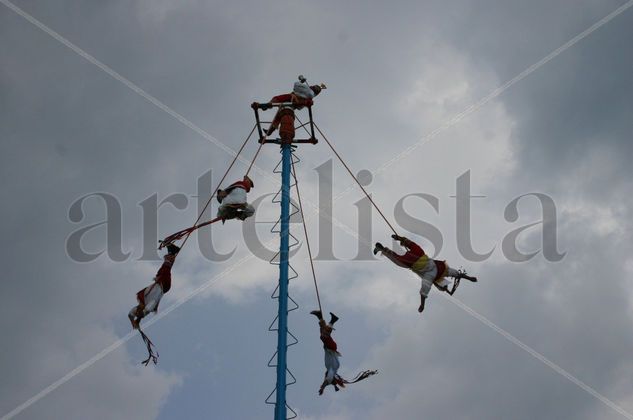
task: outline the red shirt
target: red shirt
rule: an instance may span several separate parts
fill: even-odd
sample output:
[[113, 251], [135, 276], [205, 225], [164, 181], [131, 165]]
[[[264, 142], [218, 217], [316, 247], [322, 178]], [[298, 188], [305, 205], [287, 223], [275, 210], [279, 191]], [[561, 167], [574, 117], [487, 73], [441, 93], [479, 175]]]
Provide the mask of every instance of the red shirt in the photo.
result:
[[229, 193], [235, 188], [240, 188], [244, 189], [247, 193], [250, 192], [251, 186], [250, 182], [249, 182], [243, 180], [239, 181], [236, 181], [224, 190], [228, 193]]
[[[408, 250], [404, 255], [400, 255], [394, 254], [396, 259], [406, 267], [411, 268], [416, 261], [420, 258], [426, 254], [423, 249], [411, 240], [406, 239], [402, 244]], [[433, 260], [437, 268], [437, 272], [435, 280], [437, 280], [444, 276], [446, 269], [446, 262], [438, 260]]]
[[161, 285], [163, 293], [167, 293], [171, 287], [171, 269], [176, 257], [175, 255], [168, 254], [164, 256], [164, 261], [157, 273], [155, 278], [155, 282]]
[[301, 109], [305, 106], [309, 106], [313, 105], [312, 99], [303, 98], [293, 94], [282, 94], [284, 95], [279, 95], [272, 98], [271, 101], [273, 103], [292, 103], [297, 109]]
[[408, 251], [403, 255], [394, 254], [395, 256], [400, 263], [409, 268], [421, 257], [425, 255], [424, 250], [417, 244], [410, 240], [407, 239], [401, 243]]
[[330, 335], [321, 335], [320, 338], [324, 345], [324, 348], [329, 349], [335, 351], [337, 351], [337, 345]]

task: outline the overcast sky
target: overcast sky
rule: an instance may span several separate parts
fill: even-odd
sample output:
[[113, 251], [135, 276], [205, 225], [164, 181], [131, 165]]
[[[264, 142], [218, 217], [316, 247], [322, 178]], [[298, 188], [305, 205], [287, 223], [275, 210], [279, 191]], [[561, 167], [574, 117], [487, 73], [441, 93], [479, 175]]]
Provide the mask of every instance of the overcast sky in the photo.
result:
[[[351, 379], [361, 369], [378, 369], [380, 374], [337, 393], [316, 394], [323, 376], [323, 353], [315, 318], [308, 314], [317, 304], [304, 245], [291, 261], [300, 275], [289, 287], [300, 308], [290, 314], [290, 329], [300, 342], [289, 350], [289, 365], [298, 382], [288, 389], [288, 402], [302, 419], [633, 419], [632, 305], [633, 181], [633, 7], [622, 12], [544, 63], [542, 59], [626, 3], [622, 0], [359, 2], [261, 2], [180, 0], [45, 1], [15, 0], [13, 4], [170, 108], [171, 115], [41, 29], [0, 0], [0, 172], [3, 200], [0, 212], [4, 274], [0, 296], [0, 416], [17, 412], [16, 419], [260, 419], [273, 417], [273, 408], [263, 402], [275, 385], [275, 371], [265, 366], [275, 350], [276, 336], [266, 330], [278, 311], [271, 297], [278, 271], [253, 254], [254, 239], [246, 243], [238, 221], [193, 236], [173, 269], [173, 288], [160, 305], [163, 316], [146, 329], [161, 354], [158, 366], [141, 367], [145, 349], [137, 335], [29, 404], [15, 409], [130, 332], [127, 312], [135, 303], [135, 292], [150, 283], [161, 262], [151, 257], [155, 238], [144, 226], [143, 209], [176, 193], [187, 199], [185, 209], [166, 204], [159, 211], [158, 235], [162, 237], [193, 223], [209, 192], [197, 186], [217, 183], [233, 156], [225, 148], [238, 149], [254, 123], [249, 103], [289, 91], [298, 73], [328, 85], [314, 108], [315, 120], [355, 172], [367, 168], [374, 176], [367, 189], [397, 229], [455, 267], [466, 267], [481, 282], [462, 284], [453, 301], [433, 289], [422, 316], [418, 312], [420, 279], [383, 258], [355, 261], [377, 239], [391, 245], [389, 228], [374, 210], [370, 235], [358, 216], [367, 208], [362, 193], [336, 160], [330, 181], [326, 168], [332, 155], [324, 141], [299, 147], [298, 171], [314, 250], [325, 255], [329, 245], [323, 230], [329, 216], [317, 217], [318, 195], [331, 181], [334, 195], [334, 261], [315, 262], [323, 307], [341, 317], [335, 334], [342, 356], [340, 374]], [[77, 200], [94, 192], [112, 196], [120, 204], [123, 262], [105, 253], [84, 264], [73, 260], [65, 251], [69, 234], [105, 219], [105, 201], [89, 196], [80, 208]], [[472, 198], [472, 250], [490, 256], [473, 262], [457, 244], [456, 196], [458, 180], [469, 178]], [[520, 233], [516, 242], [521, 253], [537, 252], [528, 262], [514, 262], [503, 251], [503, 241], [513, 230], [542, 220], [540, 201], [534, 195], [520, 199], [516, 219], [506, 207], [520, 195], [543, 193], [555, 203], [555, 216]], [[253, 171], [252, 200], [277, 191], [277, 148], [265, 146]], [[408, 193], [436, 196], [438, 209], [413, 196], [404, 202], [406, 213], [439, 229], [441, 243], [393, 220], [397, 202]], [[89, 253], [104, 251], [107, 238], [105, 225], [85, 234], [82, 245]], [[279, 209], [265, 197], [256, 221], [271, 221]], [[211, 235], [216, 253], [236, 252], [224, 262], [209, 261]], [[556, 233], [555, 249], [544, 247], [543, 230]], [[275, 239], [263, 222], [256, 230], [264, 243]], [[228, 179], [240, 179], [248, 165], [238, 162]], [[204, 290], [172, 311], [171, 307], [205, 285]], [[533, 65], [538, 65], [506, 88], [495, 91]], [[243, 153], [250, 160], [257, 146], [251, 142]], [[548, 250], [565, 256], [557, 262], [546, 256]]]

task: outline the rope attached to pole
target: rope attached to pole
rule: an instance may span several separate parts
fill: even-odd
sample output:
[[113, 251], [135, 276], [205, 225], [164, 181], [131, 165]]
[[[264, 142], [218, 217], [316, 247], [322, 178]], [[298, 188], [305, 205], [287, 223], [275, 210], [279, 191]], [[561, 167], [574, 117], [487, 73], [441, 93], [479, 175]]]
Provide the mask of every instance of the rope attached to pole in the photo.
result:
[[393, 233], [397, 235], [397, 232], [374, 201], [362, 185], [354, 175], [348, 166], [327, 138], [316, 124], [314, 124], [316, 128], [333, 152], [350, 175], [358, 185], [363, 192], [377, 211], [392, 231]]
[[196, 225], [182, 230], [170, 235], [161, 241], [159, 248], [160, 249], [165, 246], [176, 241], [181, 239], [185, 236], [200, 228], [214, 223], [221, 220], [220, 216], [213, 219]]
[[259, 154], [261, 149], [264, 144], [264, 142], [260, 142], [259, 146], [245, 174], [245, 176], [248, 176]]
[[318, 286], [313, 261], [311, 250], [303, 209], [301, 197], [299, 189], [298, 180], [296, 173], [294, 159], [292, 162], [292, 174], [295, 181], [295, 186], [297, 193], [297, 197], [304, 230], [311, 268], [314, 283], [318, 305], [320, 311], [322, 312], [322, 308]]
[[[208, 200], [195, 221], [193, 227], [197, 229], [200, 220], [220, 187], [226, 178], [229, 172], [234, 165], [238, 158], [240, 154], [250, 139], [256, 128], [255, 124], [248, 136], [239, 149], [234, 158], [222, 178], [218, 184], [218, 186], [214, 189], [212, 194]], [[187, 242], [191, 234], [195, 229], [188, 232], [180, 247], [182, 249]], [[251, 165], [252, 168], [252, 162]]]
[[[235, 163], [256, 129], [256, 124], [253, 128], [241, 146], [217, 186], [213, 191], [210, 197], [201, 211], [198, 216], [192, 227], [184, 229], [169, 236], [162, 240], [158, 249], [184, 237], [183, 243], [181, 244], [180, 249], [184, 247], [192, 233], [202, 227], [207, 226], [222, 219], [217, 217], [209, 221], [199, 224], [200, 220], [220, 187], [225, 180]], [[156, 365], [159, 356], [157, 351], [155, 351], [155, 346], [146, 334], [139, 328], [139, 332], [147, 348], [148, 354], [148, 358], [142, 362], [146, 367], [151, 360]], [[252, 167], [261, 147], [261, 144], [248, 168], [247, 175]]]

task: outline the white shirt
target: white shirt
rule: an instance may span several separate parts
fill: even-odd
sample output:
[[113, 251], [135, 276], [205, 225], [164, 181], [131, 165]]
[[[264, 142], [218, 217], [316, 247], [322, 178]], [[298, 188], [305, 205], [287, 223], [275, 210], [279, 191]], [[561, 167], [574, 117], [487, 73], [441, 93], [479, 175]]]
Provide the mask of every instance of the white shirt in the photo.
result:
[[244, 189], [239, 187], [235, 187], [222, 201], [222, 205], [245, 204], [247, 203], [247, 193]]
[[296, 95], [306, 99], [311, 99], [315, 96], [314, 92], [307, 83], [308, 82], [301, 83], [303, 82], [295, 82], [294, 84], [293, 91]]

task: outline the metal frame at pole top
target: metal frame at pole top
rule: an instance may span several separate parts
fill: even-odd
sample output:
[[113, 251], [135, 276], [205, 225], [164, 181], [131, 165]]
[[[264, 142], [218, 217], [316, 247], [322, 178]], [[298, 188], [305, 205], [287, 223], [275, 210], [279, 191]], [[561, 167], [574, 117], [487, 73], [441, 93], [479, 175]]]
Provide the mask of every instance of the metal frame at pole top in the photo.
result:
[[286, 374], [287, 364], [286, 360], [287, 354], [288, 310], [288, 277], [289, 255], [290, 190], [290, 177], [292, 157], [292, 153], [291, 144], [287, 144], [281, 143], [282, 159], [282, 177], [280, 231], [280, 244], [279, 285], [278, 330], [277, 357], [277, 372], [275, 414], [274, 420], [286, 420]]

